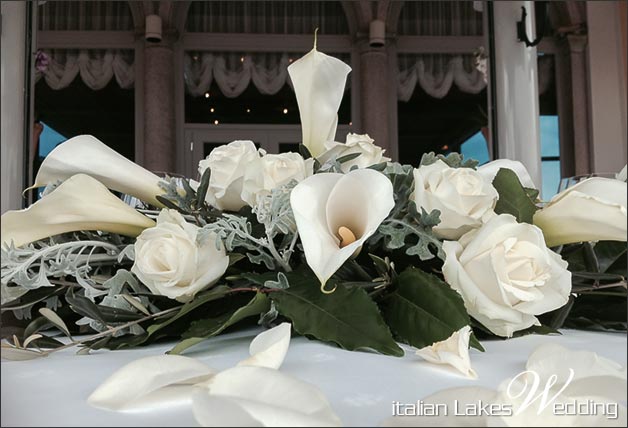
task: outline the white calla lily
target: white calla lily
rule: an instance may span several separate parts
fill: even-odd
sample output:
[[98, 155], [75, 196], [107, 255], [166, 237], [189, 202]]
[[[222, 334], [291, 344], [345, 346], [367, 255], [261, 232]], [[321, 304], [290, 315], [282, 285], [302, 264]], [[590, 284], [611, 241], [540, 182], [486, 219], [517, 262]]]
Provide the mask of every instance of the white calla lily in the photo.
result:
[[276, 369], [280, 368], [285, 358], [290, 344], [291, 334], [291, 324], [284, 322], [278, 326], [259, 334], [251, 343], [249, 350], [251, 357], [240, 362], [238, 366], [251, 366], [266, 367]]
[[[154, 405], [157, 401], [164, 402], [165, 396], [173, 401], [179, 401], [182, 397], [191, 397], [190, 385], [206, 379], [214, 374], [213, 370], [200, 361], [186, 357], [174, 355], [159, 355], [138, 359], [128, 364], [117, 371], [102, 383], [88, 398], [88, 403], [95, 407], [112, 410], [125, 410]], [[175, 383], [182, 388], [174, 388]]]
[[30, 188], [45, 186], [58, 180], [62, 181], [74, 175], [81, 173], [89, 175], [101, 182], [110, 189], [134, 196], [157, 207], [164, 207], [155, 197], [165, 192], [157, 184], [162, 180], [156, 175], [124, 157], [91, 135], [81, 135], [72, 138], [57, 146], [44, 160], [39, 170], [34, 183]]
[[325, 151], [325, 142], [334, 141], [337, 124], [337, 114], [344, 92], [346, 78], [351, 68], [342, 61], [317, 51], [315, 42], [314, 49], [288, 67], [288, 72], [292, 81], [298, 104], [302, 128], [303, 143], [309, 150], [313, 157], [317, 157]]
[[88, 175], [78, 174], [66, 180], [53, 191], [26, 209], [17, 211], [9, 211], [1, 216], [1, 233], [3, 245], [9, 245], [12, 241], [15, 246], [20, 246], [58, 234], [83, 230], [100, 230], [130, 236], [138, 236], [144, 229], [155, 226], [154, 221], [136, 211], [114, 195], [101, 183]]
[[605, 240], [622, 241], [627, 241], [627, 183], [613, 179], [598, 177], [592, 177], [579, 182], [575, 185], [556, 195], [545, 207], [535, 213], [533, 221], [535, 225], [542, 229], [547, 245], [551, 247], [576, 242]]
[[[211, 378], [207, 383], [208, 392], [195, 394], [193, 398], [194, 414], [200, 424], [204, 426], [218, 426], [231, 420], [231, 412], [227, 409], [243, 411], [248, 416], [240, 415], [248, 422], [256, 421], [256, 426], [341, 426], [340, 421], [333, 411], [329, 403], [321, 391], [314, 386], [298, 379], [270, 368], [250, 366], [242, 366], [223, 371]], [[221, 403], [225, 404], [224, 410], [221, 410]], [[210, 413], [208, 409], [215, 410]]]
[[323, 173], [314, 175], [301, 182], [291, 192], [291, 205], [307, 262], [320, 281], [322, 291], [326, 293], [325, 285], [328, 280], [363, 244], [373, 234], [394, 207], [393, 188], [389, 179], [381, 173], [371, 169], [356, 169], [347, 174]]
[[450, 365], [468, 377], [473, 379], [477, 378], [477, 374], [471, 366], [469, 354], [469, 344], [470, 336], [472, 332], [471, 328], [467, 325], [452, 334], [449, 338], [420, 349], [415, 353], [430, 363]]

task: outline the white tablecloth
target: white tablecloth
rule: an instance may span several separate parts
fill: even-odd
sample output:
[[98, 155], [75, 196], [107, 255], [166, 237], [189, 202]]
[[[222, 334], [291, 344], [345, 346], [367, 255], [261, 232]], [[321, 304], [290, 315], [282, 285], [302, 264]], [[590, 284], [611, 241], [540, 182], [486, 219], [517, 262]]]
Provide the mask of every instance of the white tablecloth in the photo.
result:
[[[301, 337], [293, 338], [287, 357], [281, 370], [316, 385], [324, 392], [344, 424], [348, 426], [373, 426], [391, 415], [392, 402], [411, 403], [441, 389], [460, 386], [484, 386], [494, 388], [503, 380], [523, 371], [528, 355], [540, 344], [552, 342], [577, 350], [591, 350], [626, 365], [626, 333], [599, 333], [565, 330], [562, 336], [544, 336], [532, 335], [505, 341], [484, 341], [485, 353], [470, 350], [472, 363], [479, 376], [477, 380], [465, 379], [452, 369], [427, 363], [416, 357], [408, 346], [405, 358], [397, 358], [362, 352], [349, 352]], [[130, 350], [112, 351], [102, 350], [87, 356], [75, 356], [76, 349], [62, 351], [47, 358], [22, 362], [3, 361], [1, 365], [1, 422], [2, 426], [196, 426], [190, 407], [167, 408], [151, 413], [117, 413], [91, 408], [85, 400], [93, 390], [111, 374], [126, 363], [145, 356], [160, 354], [169, 349], [173, 344], [162, 344]], [[261, 329], [252, 329], [218, 337], [198, 345], [185, 354], [202, 360], [216, 369], [228, 368], [248, 355], [248, 344]]]

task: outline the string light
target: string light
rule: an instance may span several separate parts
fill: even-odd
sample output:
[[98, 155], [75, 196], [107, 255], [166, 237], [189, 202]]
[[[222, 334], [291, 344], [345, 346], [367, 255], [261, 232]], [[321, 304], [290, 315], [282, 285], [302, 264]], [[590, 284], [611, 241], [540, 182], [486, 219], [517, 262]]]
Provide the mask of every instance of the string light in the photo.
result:
[[214, 113], [215, 109], [212, 107], [211, 109], [210, 107], [210, 112], [213, 113]]
[[442, 150], [448, 150], [449, 148], [449, 146], [447, 145], [443, 145], [442, 148]]
[[209, 98], [210, 97], [210, 93], [208, 92], [205, 93], [205, 98]]
[[287, 114], [288, 113], [288, 109], [286, 108], [283, 109], [283, 114]]
[[218, 120], [214, 120], [214, 125], [218, 125], [219, 123], [219, 121]]
[[246, 110], [247, 113], [250, 113], [251, 110], [248, 108]]
[[349, 122], [349, 126], [352, 126], [352, 122]]
[[240, 60], [242, 62], [244, 62], [244, 57], [241, 57]]

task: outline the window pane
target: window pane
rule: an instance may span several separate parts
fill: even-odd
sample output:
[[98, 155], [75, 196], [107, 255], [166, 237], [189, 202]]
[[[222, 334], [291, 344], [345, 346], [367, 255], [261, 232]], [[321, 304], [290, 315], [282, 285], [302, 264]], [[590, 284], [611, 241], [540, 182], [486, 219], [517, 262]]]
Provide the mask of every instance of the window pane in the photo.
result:
[[553, 160], [551, 161], [543, 161], [541, 167], [542, 165], [542, 181], [543, 183], [541, 196], [543, 200], [548, 200], [557, 193], [560, 182], [561, 177], [560, 168], [560, 160]]
[[460, 152], [464, 157], [466, 159], [474, 159], [478, 161], [480, 165], [487, 163], [490, 159], [487, 142], [482, 132], [478, 132], [463, 143], [460, 148]]

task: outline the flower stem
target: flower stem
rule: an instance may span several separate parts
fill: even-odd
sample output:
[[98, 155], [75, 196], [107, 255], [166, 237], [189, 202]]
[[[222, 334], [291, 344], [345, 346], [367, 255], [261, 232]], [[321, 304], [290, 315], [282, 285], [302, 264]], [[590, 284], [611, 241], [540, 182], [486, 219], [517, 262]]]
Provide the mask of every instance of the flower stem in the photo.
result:
[[142, 318], [109, 329], [103, 332], [99, 333], [78, 341], [73, 341], [65, 345], [47, 351], [43, 351], [41, 356], [46, 356], [54, 352], [69, 348], [106, 337], [115, 333], [121, 330], [163, 315], [180, 310], [180, 306], [172, 308], [148, 315]]

